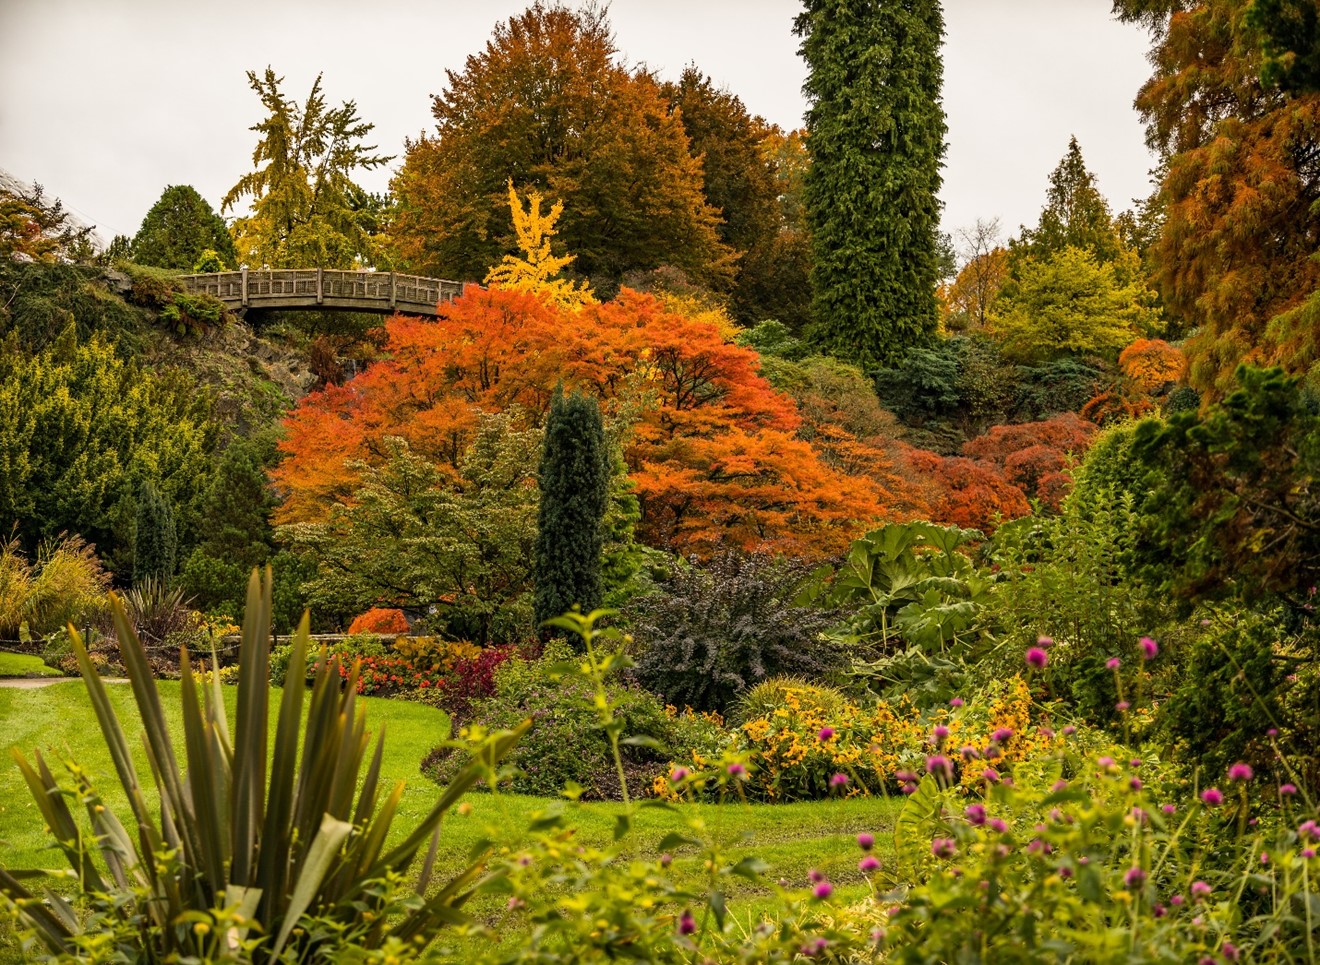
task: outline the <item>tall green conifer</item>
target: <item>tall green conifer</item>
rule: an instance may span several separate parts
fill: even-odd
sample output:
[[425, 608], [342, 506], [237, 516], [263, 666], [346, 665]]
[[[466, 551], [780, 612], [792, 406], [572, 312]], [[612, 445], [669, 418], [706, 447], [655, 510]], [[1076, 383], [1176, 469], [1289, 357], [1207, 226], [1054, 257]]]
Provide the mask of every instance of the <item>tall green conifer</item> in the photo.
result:
[[538, 624], [578, 606], [586, 613], [600, 606], [602, 590], [600, 569], [603, 534], [602, 524], [608, 500], [611, 464], [599, 406], [594, 399], [574, 393], [568, 396], [557, 392], [546, 423], [543, 455], [539, 472], [541, 494], [535, 562], [535, 617]]
[[945, 120], [941, 102], [943, 17], [939, 0], [807, 0], [794, 26], [810, 73], [803, 89], [810, 102], [807, 143], [813, 161], [804, 181], [805, 203], [816, 256], [812, 274], [817, 342], [832, 353], [872, 366], [894, 359], [935, 330], [937, 320], [935, 290], [939, 272], [937, 246]]
[[167, 498], [149, 481], [143, 481], [137, 486], [134, 538], [134, 583], [140, 583], [149, 578], [166, 581], [174, 576], [177, 552], [177, 535], [174, 514]]

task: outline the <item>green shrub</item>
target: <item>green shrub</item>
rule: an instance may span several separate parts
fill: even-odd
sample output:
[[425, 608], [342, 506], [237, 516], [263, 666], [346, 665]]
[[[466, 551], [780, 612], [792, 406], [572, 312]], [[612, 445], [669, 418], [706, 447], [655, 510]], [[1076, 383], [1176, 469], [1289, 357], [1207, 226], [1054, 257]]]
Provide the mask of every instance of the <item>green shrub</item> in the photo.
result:
[[768, 678], [789, 674], [820, 680], [844, 667], [843, 650], [823, 635], [835, 618], [829, 611], [795, 604], [794, 599], [807, 573], [799, 564], [765, 557], [727, 554], [715, 558], [706, 568], [679, 566], [654, 592], [635, 602], [628, 611], [636, 644], [636, 676], [643, 685], [676, 706], [725, 712], [745, 690]]
[[[443, 927], [463, 920], [459, 911], [482, 867], [479, 862], [455, 869], [448, 883], [428, 896], [440, 823], [448, 809], [518, 740], [518, 732], [497, 735], [478, 749], [479, 760], [461, 769], [429, 813], [403, 837], [388, 838], [401, 787], [381, 800], [379, 747], [363, 771], [369, 740], [353, 686], [342, 690], [333, 661], [322, 666], [312, 686], [304, 723], [304, 666], [309, 642], [305, 623], [294, 645], [271, 754], [268, 749], [271, 578], [252, 576], [243, 631], [236, 726], [231, 730], [218, 684], [199, 688], [186, 652], [182, 661], [183, 744], [174, 744], [146, 655], [121, 607], [114, 608], [121, 649], [145, 732], [161, 812], [147, 805], [127, 738], [80, 639], [72, 639], [83, 676], [131, 810], [123, 820], [105, 806], [85, 770], [68, 761], [72, 782], [59, 784], [40, 753], [16, 756], [42, 817], [68, 861], [79, 892], [76, 904], [37, 897], [20, 880], [33, 872], [0, 871], [0, 891], [25, 927], [28, 960], [336, 962], [346, 947], [366, 951], [402, 939], [420, 951]], [[405, 886], [405, 876], [429, 841], [431, 847], [415, 891]], [[69, 802], [86, 802], [92, 829], [76, 819]]]
[[[612, 758], [609, 737], [602, 728], [593, 685], [580, 677], [564, 675], [564, 664], [573, 664], [569, 643], [552, 642], [538, 660], [509, 659], [495, 671], [495, 696], [474, 705], [471, 724], [496, 731], [530, 718], [533, 726], [507, 760], [517, 772], [510, 778], [509, 789], [517, 793], [557, 796], [569, 785], [580, 787], [582, 799], [621, 800], [623, 793]], [[649, 693], [626, 685], [614, 675], [606, 685], [606, 692], [625, 734], [665, 743], [670, 721], [659, 701]], [[648, 787], [663, 758], [655, 751], [645, 746], [626, 746], [623, 761], [631, 796]], [[450, 779], [462, 762], [449, 748], [440, 748], [428, 760], [425, 773], [442, 783]]]

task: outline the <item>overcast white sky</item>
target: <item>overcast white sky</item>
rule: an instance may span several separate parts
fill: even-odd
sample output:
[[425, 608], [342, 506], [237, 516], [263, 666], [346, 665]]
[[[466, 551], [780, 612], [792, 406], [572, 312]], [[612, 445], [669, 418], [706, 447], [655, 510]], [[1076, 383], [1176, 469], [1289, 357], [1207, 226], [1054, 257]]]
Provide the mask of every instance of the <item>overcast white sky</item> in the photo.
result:
[[[248, 168], [261, 106], [246, 84], [245, 71], [270, 65], [287, 79], [286, 92], [301, 100], [319, 70], [329, 101], [355, 100], [382, 150], [401, 155], [403, 139], [431, 126], [430, 96], [443, 88], [446, 68], [461, 68], [465, 57], [483, 47], [495, 23], [526, 8], [525, 0], [373, 0], [236, 0], [205, 4], [189, 0], [0, 0], [0, 167], [21, 179], [38, 181], [108, 238], [117, 233], [132, 235], [166, 184], [192, 184], [214, 205]], [[944, 97], [950, 131], [944, 191], [946, 231], [968, 226], [979, 217], [1000, 217], [1009, 232], [1037, 220], [1047, 179], [1074, 133], [1116, 212], [1148, 193], [1148, 171], [1153, 165], [1131, 102], [1148, 73], [1145, 32], [1110, 20], [1108, 0], [944, 0], [947, 31]], [[801, 126], [805, 103], [800, 90], [805, 72], [791, 28], [798, 0], [615, 0], [609, 7], [618, 47], [630, 63], [644, 62], [665, 77], [675, 77], [690, 61], [742, 98], [750, 110], [786, 128]], [[376, 171], [360, 178], [372, 190], [384, 190], [390, 173]]]

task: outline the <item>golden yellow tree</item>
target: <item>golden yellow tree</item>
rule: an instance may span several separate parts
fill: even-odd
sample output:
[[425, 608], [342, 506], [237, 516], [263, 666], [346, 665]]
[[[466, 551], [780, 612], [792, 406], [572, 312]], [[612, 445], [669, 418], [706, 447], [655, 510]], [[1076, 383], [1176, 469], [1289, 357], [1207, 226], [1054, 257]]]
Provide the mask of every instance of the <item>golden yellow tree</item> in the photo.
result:
[[533, 293], [560, 307], [575, 310], [597, 301], [586, 281], [579, 284], [562, 276], [563, 271], [576, 259], [574, 255], [554, 256], [550, 240], [556, 233], [555, 225], [563, 210], [563, 203], [556, 201], [544, 216], [541, 211], [543, 198], [536, 189], [528, 189], [526, 210], [510, 178], [508, 184], [508, 199], [518, 246], [524, 257], [507, 254], [486, 274], [485, 283], [506, 290]]

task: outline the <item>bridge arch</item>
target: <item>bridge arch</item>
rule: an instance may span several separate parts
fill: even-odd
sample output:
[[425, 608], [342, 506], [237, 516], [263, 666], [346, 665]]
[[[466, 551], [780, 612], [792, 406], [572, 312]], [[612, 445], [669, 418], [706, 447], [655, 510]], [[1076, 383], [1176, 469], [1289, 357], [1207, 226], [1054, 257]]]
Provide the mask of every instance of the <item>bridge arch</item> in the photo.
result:
[[232, 310], [250, 309], [321, 310], [359, 311], [388, 314], [394, 312], [435, 317], [439, 304], [448, 303], [461, 294], [466, 283], [391, 272], [324, 269], [242, 270], [238, 271], [182, 275], [177, 280], [186, 292], [214, 296]]

